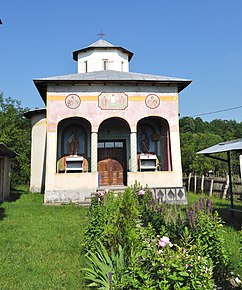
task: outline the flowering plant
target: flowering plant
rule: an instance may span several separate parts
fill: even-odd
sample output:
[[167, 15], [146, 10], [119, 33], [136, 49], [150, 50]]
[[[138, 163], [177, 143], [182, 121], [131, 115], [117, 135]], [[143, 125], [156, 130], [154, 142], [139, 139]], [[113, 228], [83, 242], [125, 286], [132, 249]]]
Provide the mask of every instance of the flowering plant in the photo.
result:
[[143, 196], [145, 193], [145, 191], [141, 189], [141, 190], [138, 191], [138, 195], [141, 196]]
[[173, 244], [171, 243], [169, 238], [165, 236], [164, 236], [161, 238], [160, 239], [158, 243], [159, 247], [162, 247], [163, 248], [167, 245], [169, 245], [170, 248], [173, 247]]
[[105, 191], [98, 191], [97, 194], [99, 198], [102, 198], [106, 195], [104, 194], [107, 194], [109, 190], [107, 189], [103, 190]]

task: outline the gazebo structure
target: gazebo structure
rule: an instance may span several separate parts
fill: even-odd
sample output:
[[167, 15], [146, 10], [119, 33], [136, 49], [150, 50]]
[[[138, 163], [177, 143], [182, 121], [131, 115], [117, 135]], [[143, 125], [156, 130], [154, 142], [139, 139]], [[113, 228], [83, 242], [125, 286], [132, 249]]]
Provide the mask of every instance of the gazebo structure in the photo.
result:
[[[196, 153], [199, 154], [203, 154], [208, 157], [218, 160], [226, 162], [228, 165], [229, 180], [230, 194], [230, 198], [231, 208], [234, 212], [235, 211], [234, 206], [233, 191], [232, 182], [231, 163], [230, 152], [233, 151], [237, 152], [241, 155], [239, 157], [240, 163], [240, 167], [241, 179], [242, 181], [242, 139], [235, 139], [237, 140], [233, 140], [219, 143], [215, 145], [200, 151]], [[224, 159], [213, 155], [211, 154], [221, 153], [226, 151], [227, 155], [227, 159]]]

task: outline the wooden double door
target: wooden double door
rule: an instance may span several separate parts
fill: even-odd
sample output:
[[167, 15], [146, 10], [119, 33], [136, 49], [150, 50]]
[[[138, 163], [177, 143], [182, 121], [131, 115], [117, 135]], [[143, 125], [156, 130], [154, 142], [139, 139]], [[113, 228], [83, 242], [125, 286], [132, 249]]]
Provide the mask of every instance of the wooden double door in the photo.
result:
[[127, 173], [126, 150], [126, 142], [121, 140], [122, 141], [98, 141], [98, 170], [100, 174], [100, 186], [105, 186], [126, 185], [127, 181]]

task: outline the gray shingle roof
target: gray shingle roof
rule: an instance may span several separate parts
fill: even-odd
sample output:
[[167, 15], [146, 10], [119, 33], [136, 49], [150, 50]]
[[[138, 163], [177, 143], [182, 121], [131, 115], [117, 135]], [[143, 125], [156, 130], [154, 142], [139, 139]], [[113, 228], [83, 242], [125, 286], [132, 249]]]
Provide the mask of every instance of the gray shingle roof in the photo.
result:
[[35, 79], [34, 82], [45, 103], [46, 97], [47, 84], [79, 84], [83, 83], [89, 84], [93, 83], [104, 84], [110, 83], [129, 84], [133, 84], [137, 85], [142, 84], [154, 84], [160, 85], [165, 84], [169, 85], [173, 84], [178, 86], [178, 92], [182, 91], [186, 87], [191, 83], [191, 80], [170, 77], [138, 73], [116, 71], [110, 70], [91, 72], [87, 73], [73, 74], [57, 76], [39, 79]]
[[108, 70], [101, 70], [103, 71], [98, 71], [86, 73], [73, 74], [57, 76], [39, 79], [39, 80], [46, 81], [64, 81], [68, 80], [77, 81], [94, 81], [98, 80], [107, 81], [144, 81], [165, 82], [180, 82], [189, 81], [191, 80], [170, 77], [164, 76], [145, 74], [139, 73], [127, 72]]

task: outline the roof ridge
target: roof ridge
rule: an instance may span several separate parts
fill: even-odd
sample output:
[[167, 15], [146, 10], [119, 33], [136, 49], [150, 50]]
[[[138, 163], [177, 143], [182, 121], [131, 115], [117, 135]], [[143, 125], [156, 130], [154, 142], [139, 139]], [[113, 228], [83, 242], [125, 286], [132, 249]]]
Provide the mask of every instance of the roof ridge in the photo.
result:
[[107, 41], [103, 39], [100, 39], [95, 42], [89, 45], [88, 47], [111, 47], [111, 46], [113, 47], [114, 45]]

